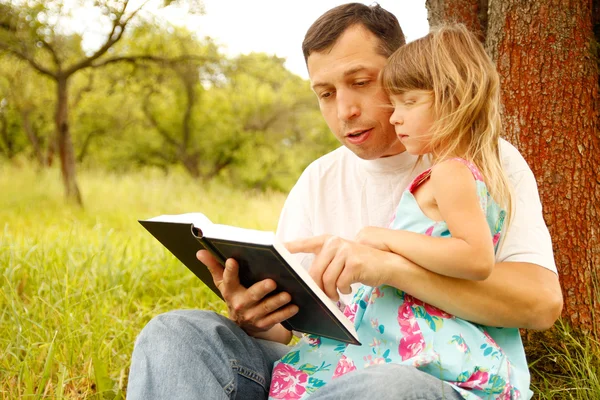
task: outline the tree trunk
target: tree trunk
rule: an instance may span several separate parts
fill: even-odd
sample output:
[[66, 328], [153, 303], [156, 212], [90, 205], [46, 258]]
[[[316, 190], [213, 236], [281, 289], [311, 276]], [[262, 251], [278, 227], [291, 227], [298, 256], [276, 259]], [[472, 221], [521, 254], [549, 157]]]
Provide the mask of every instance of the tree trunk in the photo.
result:
[[600, 271], [600, 240], [598, 223], [600, 219], [600, 146], [598, 115], [598, 70], [595, 54], [591, 2], [571, 1], [553, 1], [551, 6], [539, 1], [504, 0], [490, 5], [490, 24], [486, 43], [497, 64], [502, 80], [502, 93], [506, 134], [508, 139], [516, 144], [536, 175], [544, 210], [544, 216], [553, 240], [556, 260], [560, 273], [565, 303], [563, 318], [582, 331], [594, 333], [600, 337], [600, 305], [598, 279]]
[[178, 157], [180, 161], [192, 178], [196, 179], [200, 177], [201, 174], [199, 164], [199, 158], [196, 153], [192, 154], [187, 154], [184, 150]]
[[75, 201], [78, 205], [82, 205], [82, 198], [76, 180], [76, 174], [74, 150], [70, 133], [68, 119], [68, 78], [64, 77], [60, 77], [56, 80], [57, 86], [57, 106], [55, 118], [57, 137], [58, 150], [60, 158], [61, 167], [61, 171], [67, 199]]
[[[485, 42], [487, 50], [496, 63], [502, 81], [503, 117], [507, 139], [517, 146], [531, 167], [536, 176], [544, 211], [544, 216], [551, 234], [565, 302], [562, 317], [579, 331], [600, 336], [600, 236], [598, 224], [600, 213], [600, 139], [597, 49], [594, 32], [600, 17], [592, 9], [592, 1], [571, 1], [567, 0], [541, 1], [503, 0], [489, 3]], [[463, 16], [468, 1], [428, 0], [427, 5], [430, 9], [430, 20], [461, 17], [468, 26], [479, 12], [471, 7], [472, 15]]]
[[34, 154], [38, 163], [40, 168], [46, 167], [46, 159], [41, 146], [39, 138], [33, 127], [29, 116], [30, 114], [30, 110], [22, 110], [21, 115], [23, 127], [30, 142], [33, 148]]
[[487, 27], [487, 0], [426, 0], [426, 6], [428, 10], [428, 21], [430, 26], [434, 27], [443, 23], [455, 22], [464, 24], [470, 31], [476, 33], [483, 41]]
[[4, 144], [6, 157], [10, 160], [14, 157], [14, 143], [12, 139], [8, 133], [8, 122], [4, 115], [0, 111], [0, 136]]

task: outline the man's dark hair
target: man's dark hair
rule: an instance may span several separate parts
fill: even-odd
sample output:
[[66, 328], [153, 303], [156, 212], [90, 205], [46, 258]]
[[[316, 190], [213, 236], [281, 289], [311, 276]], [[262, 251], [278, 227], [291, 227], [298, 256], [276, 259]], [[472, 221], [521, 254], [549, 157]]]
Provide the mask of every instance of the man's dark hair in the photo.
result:
[[398, 48], [405, 43], [404, 35], [396, 17], [376, 3], [370, 6], [359, 3], [349, 3], [333, 8], [322, 15], [311, 25], [306, 34], [302, 46], [305, 62], [312, 52], [325, 50], [333, 46], [342, 34], [350, 27], [357, 24], [362, 25], [375, 35], [379, 40], [378, 52], [387, 58]]

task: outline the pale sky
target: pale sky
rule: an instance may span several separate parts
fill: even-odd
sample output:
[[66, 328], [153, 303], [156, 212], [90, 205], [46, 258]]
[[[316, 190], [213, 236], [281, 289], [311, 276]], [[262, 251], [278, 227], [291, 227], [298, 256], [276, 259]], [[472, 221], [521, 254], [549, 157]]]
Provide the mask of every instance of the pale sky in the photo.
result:
[[[286, 68], [303, 77], [308, 78], [301, 48], [301, 44], [307, 29], [320, 15], [331, 8], [350, 1], [330, 0], [301, 0], [296, 2], [277, 0], [255, 0], [251, 1], [239, 0], [204, 0], [206, 15], [200, 18], [199, 31], [225, 45], [224, 51], [231, 55], [256, 51], [271, 54], [286, 58]], [[424, 36], [428, 31], [427, 15], [425, 7], [425, 0], [379, 0], [379, 4], [394, 14], [399, 21], [408, 41]], [[370, 5], [372, 1], [362, 2]]]
[[[288, 69], [304, 78], [308, 77], [301, 49], [301, 44], [306, 31], [315, 19], [327, 10], [351, 0], [301, 0], [294, 2], [282, 0], [204, 0], [206, 15], [190, 17], [184, 10], [171, 7], [159, 11], [158, 15], [165, 17], [174, 24], [187, 26], [190, 30], [198, 32], [202, 36], [210, 36], [220, 45], [223, 52], [230, 56], [252, 52], [263, 52], [285, 58]], [[379, 4], [394, 14], [398, 19], [408, 41], [424, 36], [429, 31], [425, 6], [425, 0], [378, 0]], [[84, 10], [76, 13], [74, 20], [70, 24], [74, 29], [84, 33], [84, 46], [92, 48], [106, 36], [100, 34], [105, 26], [99, 27], [91, 21], [93, 16]], [[372, 1], [361, 1], [366, 4], [372, 4]], [[132, 0], [132, 6], [137, 2]], [[147, 8], [152, 9], [152, 3]]]

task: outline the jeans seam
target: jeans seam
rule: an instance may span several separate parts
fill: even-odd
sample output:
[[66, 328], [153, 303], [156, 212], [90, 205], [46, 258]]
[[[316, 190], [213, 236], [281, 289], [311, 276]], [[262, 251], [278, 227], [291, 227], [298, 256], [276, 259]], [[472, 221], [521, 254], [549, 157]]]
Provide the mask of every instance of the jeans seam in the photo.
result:
[[266, 384], [266, 378], [262, 375], [251, 369], [239, 364], [237, 360], [233, 359], [230, 362], [232, 370], [236, 371], [238, 375], [242, 376], [253, 381], [262, 386], [263, 390], [267, 391]]

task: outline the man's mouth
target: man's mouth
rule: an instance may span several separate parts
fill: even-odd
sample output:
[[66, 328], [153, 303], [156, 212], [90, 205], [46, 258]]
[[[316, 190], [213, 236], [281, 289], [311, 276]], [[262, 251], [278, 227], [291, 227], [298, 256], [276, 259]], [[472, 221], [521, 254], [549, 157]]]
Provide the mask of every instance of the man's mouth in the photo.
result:
[[347, 134], [346, 137], [349, 142], [353, 144], [360, 144], [367, 140], [371, 133], [372, 129], [368, 129], [364, 130], [358, 130]]
[[349, 137], [355, 137], [359, 136], [367, 131], [368, 130], [363, 130], [359, 131], [356, 131], [348, 134]]

